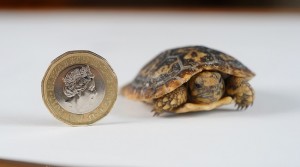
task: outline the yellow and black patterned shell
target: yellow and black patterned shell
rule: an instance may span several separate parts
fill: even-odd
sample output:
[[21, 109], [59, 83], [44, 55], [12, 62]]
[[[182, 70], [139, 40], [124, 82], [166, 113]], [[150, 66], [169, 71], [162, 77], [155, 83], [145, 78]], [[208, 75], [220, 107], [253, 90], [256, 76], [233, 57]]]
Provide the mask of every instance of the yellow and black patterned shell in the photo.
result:
[[133, 81], [127, 85], [123, 87], [122, 94], [132, 99], [140, 100], [145, 101], [150, 101], [155, 98], [158, 98], [174, 90], [180, 86], [185, 83], [194, 75], [202, 71], [218, 71], [229, 75], [233, 75], [238, 77], [242, 77], [250, 79], [256, 75], [249, 69], [239, 61], [233, 57], [229, 55], [213, 49], [203, 46], [190, 46], [179, 48], [171, 49], [161, 53], [144, 66]]

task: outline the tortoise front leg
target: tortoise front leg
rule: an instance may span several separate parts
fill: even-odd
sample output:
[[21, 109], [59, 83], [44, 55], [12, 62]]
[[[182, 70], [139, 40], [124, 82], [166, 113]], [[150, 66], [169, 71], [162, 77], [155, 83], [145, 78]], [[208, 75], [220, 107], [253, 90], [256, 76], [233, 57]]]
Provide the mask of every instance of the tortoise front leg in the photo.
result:
[[245, 109], [252, 105], [254, 100], [254, 91], [249, 83], [247, 79], [233, 76], [230, 77], [226, 79], [226, 91], [227, 95], [231, 96], [234, 98], [235, 102], [238, 107], [238, 109]]
[[178, 107], [183, 104], [186, 103], [187, 99], [187, 88], [183, 85], [173, 91], [159, 98], [155, 99], [154, 98], [153, 110], [151, 111], [155, 111], [154, 116], [156, 116], [162, 113], [162, 112], [169, 111], [171, 112]]

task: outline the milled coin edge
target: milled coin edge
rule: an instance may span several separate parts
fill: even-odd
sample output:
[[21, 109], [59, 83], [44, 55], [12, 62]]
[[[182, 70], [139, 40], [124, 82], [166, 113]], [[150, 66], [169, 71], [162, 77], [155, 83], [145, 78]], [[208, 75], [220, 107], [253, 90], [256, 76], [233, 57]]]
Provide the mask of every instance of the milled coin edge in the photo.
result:
[[[95, 53], [87, 50], [75, 50], [73, 51], [69, 51], [61, 55], [52, 61], [45, 74], [42, 81], [41, 87], [43, 100], [46, 106], [53, 116], [55, 117], [59, 120], [65, 123], [73, 126], [80, 125], [89, 125], [94, 123], [104, 117], [109, 113], [113, 106], [117, 98], [118, 86], [117, 76], [116, 75], [114, 71], [108, 63], [107, 60]], [[76, 114], [71, 113], [63, 109], [70, 117], [68, 121], [68, 119], [64, 119], [63, 117], [58, 115], [49, 102], [49, 100], [47, 96], [46, 84], [50, 74], [55, 67], [60, 62], [62, 62], [68, 58], [74, 56], [75, 53], [77, 57], [78, 55], [79, 54], [86, 54], [92, 58], [96, 58], [96, 60], [98, 59], [104, 66], [100, 68], [106, 69], [107, 67], [107, 73], [108, 71], [112, 81], [110, 81], [109, 86], [105, 91], [104, 99], [96, 109], [86, 114]], [[81, 117], [84, 117], [84, 115], [88, 115], [91, 114], [93, 118], [88, 120], [87, 121], [85, 116], [85, 120], [81, 121], [76, 121], [75, 118], [79, 115], [81, 115]], [[108, 96], [109, 96], [109, 100], [106, 104], [106, 110], [99, 108], [103, 103], [107, 97]], [[103, 72], [99, 71], [99, 67], [93, 66], [96, 70], [101, 73]], [[109, 80], [105, 80], [106, 83]], [[104, 85], [108, 85], [107, 83]], [[71, 120], [73, 117], [73, 121]], [[80, 63], [82, 62], [77, 62]], [[58, 72], [59, 73], [62, 71]]]

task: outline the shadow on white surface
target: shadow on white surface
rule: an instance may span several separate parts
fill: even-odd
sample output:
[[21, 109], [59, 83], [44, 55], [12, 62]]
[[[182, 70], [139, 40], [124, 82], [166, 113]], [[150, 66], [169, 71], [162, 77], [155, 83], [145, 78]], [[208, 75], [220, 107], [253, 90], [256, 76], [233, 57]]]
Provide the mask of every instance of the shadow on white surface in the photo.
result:
[[256, 91], [256, 99], [252, 109], [254, 111], [252, 115], [261, 116], [269, 116], [277, 114], [286, 114], [294, 112], [298, 112], [300, 108], [299, 97], [296, 92], [285, 92], [281, 90], [283, 89], [279, 89], [275, 92], [260, 90]]
[[16, 114], [16, 112], [14, 111], [5, 111], [13, 114], [6, 114], [1, 116], [0, 121], [0, 126], [23, 126], [32, 127], [36, 126], [49, 127], [56, 127], [63, 126], [63, 123], [59, 123], [51, 114], [48, 114], [48, 118], [44, 117], [39, 114], [33, 115], [32, 113], [34, 112], [27, 112], [29, 113], [23, 112], [20, 114]]
[[116, 118], [117, 118], [121, 120], [136, 120], [134, 121], [148, 119], [153, 117], [153, 113], [150, 112], [152, 109], [151, 105], [146, 104], [142, 102], [136, 101], [131, 100], [119, 95], [113, 108], [111, 113], [108, 115]]
[[[256, 93], [256, 98], [253, 106], [251, 106], [246, 110], [236, 110], [236, 107], [233, 105], [226, 106], [210, 111], [193, 112], [191, 113], [178, 114], [166, 113], [161, 115], [161, 117], [166, 118], [193, 117], [197, 116], [201, 116], [210, 114], [215, 115], [220, 113], [224, 113], [224, 112], [233, 114], [233, 117], [237, 113], [244, 112], [245, 117], [248, 116], [254, 117], [267, 116], [271, 116], [277, 114], [286, 114], [290, 112], [297, 112], [296, 108], [297, 109], [300, 109], [300, 104], [297, 100], [296, 93], [294, 95], [282, 92], [282, 93], [278, 92], [274, 92], [262, 90], [257, 90]], [[147, 106], [147, 109], [141, 109], [139, 110], [144, 110], [137, 113], [141, 114], [140, 112], [147, 112], [151, 111], [151, 106], [143, 104], [145, 105], [143, 106]], [[134, 116], [137, 114], [133, 114], [134, 109], [131, 111], [126, 110], [124, 114], [131, 114], [129, 115]], [[126, 108], [126, 104], [122, 104], [125, 105], [121, 108]]]
[[[191, 113], [179, 114], [173, 114], [169, 113], [163, 114], [159, 117], [153, 117], [152, 109], [151, 105], [148, 105], [144, 103], [127, 99], [121, 96], [119, 96], [111, 112], [108, 116], [97, 122], [92, 126], [116, 125], [141, 122], [150, 121], [154, 121], [163, 119], [174, 118], [196, 117], [209, 116], [234, 116], [241, 115], [236, 113], [242, 113], [243, 117], [253, 117], [270, 116], [280, 114], [287, 114], [293, 112], [297, 112], [300, 108], [300, 104], [297, 100], [297, 94], [293, 94], [267, 91], [261, 90], [256, 90], [256, 98], [255, 102], [253, 106], [244, 111], [237, 111], [233, 105], [226, 106], [212, 111], [206, 111]], [[20, 111], [4, 111], [7, 113], [1, 115], [0, 122], [0, 126], [27, 126], [31, 127], [38, 126], [54, 127], [65, 126], [64, 123], [57, 120], [49, 113], [40, 113]], [[46, 111], [38, 111], [41, 112], [48, 112]]]

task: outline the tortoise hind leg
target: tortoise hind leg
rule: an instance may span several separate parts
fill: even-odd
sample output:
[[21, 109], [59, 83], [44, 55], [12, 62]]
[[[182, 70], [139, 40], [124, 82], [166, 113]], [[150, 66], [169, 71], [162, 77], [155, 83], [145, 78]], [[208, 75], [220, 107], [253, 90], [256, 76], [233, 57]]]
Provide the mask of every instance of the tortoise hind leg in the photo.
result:
[[226, 94], [233, 97], [237, 106], [238, 106], [238, 109], [245, 109], [252, 105], [254, 100], [254, 91], [249, 83], [247, 79], [238, 77], [230, 76], [226, 81]]
[[183, 85], [173, 91], [159, 98], [155, 99], [154, 98], [154, 102], [153, 107], [154, 107], [153, 111], [155, 112], [154, 115], [155, 117], [163, 112], [168, 111], [172, 112], [177, 108], [183, 104], [186, 103], [187, 99], [187, 88]]

